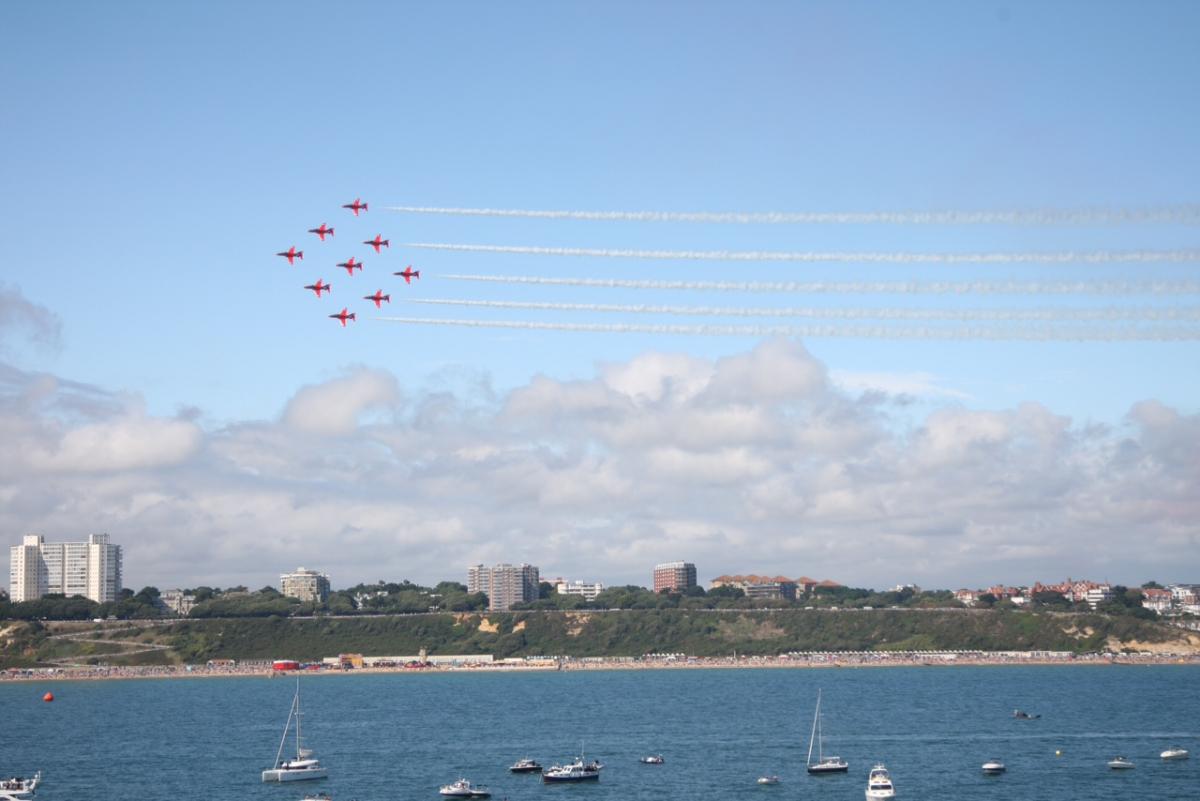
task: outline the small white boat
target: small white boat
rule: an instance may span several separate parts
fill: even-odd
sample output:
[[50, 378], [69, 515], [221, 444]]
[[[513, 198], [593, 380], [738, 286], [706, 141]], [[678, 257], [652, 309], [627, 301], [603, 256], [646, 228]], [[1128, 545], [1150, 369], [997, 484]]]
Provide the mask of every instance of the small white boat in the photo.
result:
[[994, 775], [1002, 773], [1006, 771], [1006, 767], [1003, 762], [998, 759], [993, 758], [983, 763], [982, 770], [985, 774]]
[[882, 763], [876, 765], [870, 770], [865, 797], [868, 801], [878, 801], [882, 799], [891, 799], [895, 797], [895, 789], [889, 773]]
[[26, 778], [17, 776], [5, 779], [0, 779], [0, 799], [5, 796], [15, 799], [20, 799], [33, 794], [40, 783], [42, 775], [39, 770], [32, 777]]
[[474, 785], [465, 778], [461, 778], [448, 785], [442, 786], [439, 791], [442, 796], [458, 798], [487, 798], [491, 795], [489, 790], [485, 786], [479, 785]]
[[664, 759], [662, 755], [650, 755], [641, 757], [639, 761], [644, 764], [650, 764], [659, 765], [664, 764]]
[[[302, 746], [299, 682], [298, 677], [296, 691], [279, 747], [273, 768], [262, 771], [262, 782], [285, 782], [328, 778], [328, 772], [313, 755], [312, 751]], [[295, 721], [295, 730], [296, 758], [283, 761], [282, 755], [293, 720]]]
[[321, 792], [316, 794], [306, 795], [301, 801], [331, 801], [331, 798], [329, 794]]
[[1122, 756], [1118, 756], [1107, 762], [1107, 766], [1111, 769], [1118, 770], [1124, 770], [1133, 769], [1135, 766], [1132, 761]]
[[1165, 760], [1173, 760], [1186, 759], [1190, 756], [1188, 750], [1178, 746], [1174, 746], [1163, 751], [1160, 755], [1161, 758]]
[[778, 785], [781, 779], [776, 775], [766, 775], [758, 778], [757, 780], [757, 784], [762, 785]]

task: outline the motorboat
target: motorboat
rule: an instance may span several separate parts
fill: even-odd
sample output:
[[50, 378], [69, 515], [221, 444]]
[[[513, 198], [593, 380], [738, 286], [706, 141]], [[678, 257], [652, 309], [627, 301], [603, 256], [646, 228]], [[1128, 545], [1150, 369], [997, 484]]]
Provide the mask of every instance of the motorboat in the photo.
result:
[[301, 801], [331, 801], [331, 796], [327, 793], [321, 792], [316, 794], [306, 795]]
[[1190, 756], [1188, 750], [1178, 746], [1174, 746], [1163, 751], [1160, 755], [1161, 758], [1165, 760], [1173, 760], [1186, 759]]
[[509, 767], [510, 772], [515, 773], [541, 773], [543, 769], [539, 762], [527, 757], [519, 760]]
[[648, 755], [640, 758], [640, 762], [644, 764], [650, 764], [659, 765], [664, 764], [664, 759], [662, 755]]
[[[303, 747], [302, 742], [299, 679], [297, 679], [296, 691], [274, 763], [274, 768], [262, 771], [262, 782], [285, 782], [328, 778], [328, 772], [313, 755], [312, 751]], [[295, 721], [295, 737], [296, 755], [294, 759], [283, 760], [283, 753], [293, 721]]]
[[996, 758], [992, 758], [982, 764], [982, 770], [985, 774], [994, 775], [1002, 773], [1006, 771], [1006, 767], [1002, 761]]
[[1019, 709], [1015, 709], [1013, 713], [1013, 718], [1021, 720], [1035, 720], [1040, 718], [1041, 714], [1031, 714]]
[[889, 772], [883, 764], [877, 764], [870, 770], [865, 797], [867, 801], [878, 801], [882, 799], [891, 799], [895, 797], [895, 790]]
[[779, 784], [780, 780], [779, 776], [775, 775], [766, 775], [758, 778], [757, 780], [757, 784], [762, 785], [775, 785]]
[[582, 755], [572, 762], [565, 765], [555, 765], [542, 771], [542, 778], [544, 783], [555, 783], [593, 781], [598, 781], [602, 764], [597, 761], [585, 762]]
[[[814, 716], [807, 757], [807, 773], [817, 775], [848, 772], [848, 763], [837, 756], [824, 757], [823, 752], [823, 740], [820, 711], [821, 695], [819, 690]], [[817, 746], [818, 761], [814, 763], [812, 759], [814, 741]]]
[[461, 778], [448, 785], [443, 786], [438, 790], [442, 796], [456, 798], [488, 798], [491, 794], [487, 787], [480, 785], [474, 785], [465, 778]]
[[471, 794], [470, 783], [467, 779], [462, 778], [439, 788], [440, 795], [447, 797], [469, 798]]
[[39, 770], [33, 776], [28, 778], [16, 776], [5, 779], [0, 779], [0, 794], [16, 799], [20, 799], [33, 795], [41, 780], [42, 774]]
[[1122, 756], [1118, 756], [1108, 761], [1107, 765], [1110, 769], [1119, 770], [1124, 770], [1133, 769], [1135, 766], [1132, 761]]

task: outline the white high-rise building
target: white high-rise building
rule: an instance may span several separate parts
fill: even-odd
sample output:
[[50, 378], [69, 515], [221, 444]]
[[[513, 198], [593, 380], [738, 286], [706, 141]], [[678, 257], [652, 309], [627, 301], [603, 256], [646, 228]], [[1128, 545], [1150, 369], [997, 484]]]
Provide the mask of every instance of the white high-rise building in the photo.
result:
[[22, 544], [10, 547], [10, 595], [13, 602], [35, 600], [49, 594], [61, 594], [68, 597], [80, 595], [100, 603], [118, 600], [122, 586], [122, 546], [110, 544], [108, 534], [89, 535], [87, 542], [59, 543], [46, 543], [41, 535], [25, 535]]
[[506, 611], [515, 603], [537, 600], [539, 593], [539, 569], [535, 566], [525, 564], [514, 566], [510, 564], [501, 564], [489, 568], [481, 564], [472, 566], [468, 570], [468, 593], [482, 592], [488, 595], [490, 611]]

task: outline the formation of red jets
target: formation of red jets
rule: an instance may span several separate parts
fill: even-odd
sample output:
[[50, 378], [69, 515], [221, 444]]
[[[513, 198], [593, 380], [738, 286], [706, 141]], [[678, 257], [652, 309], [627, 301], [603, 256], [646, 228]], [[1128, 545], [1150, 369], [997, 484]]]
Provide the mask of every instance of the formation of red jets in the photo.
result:
[[[355, 270], [363, 271], [364, 263], [351, 256], [346, 261], [337, 263], [337, 267], [344, 268], [349, 276], [353, 276]], [[321, 298], [322, 293], [331, 293], [332, 285], [324, 283], [319, 277], [315, 283], [305, 285], [304, 289], [313, 291], [317, 298]], [[327, 236], [331, 238], [335, 237], [335, 229], [323, 223], [318, 227], [308, 229], [308, 232], [317, 235], [320, 241], [324, 242]], [[390, 241], [378, 234], [372, 239], [363, 241], [363, 244], [373, 247], [377, 255], [381, 252], [381, 248], [390, 248]], [[296, 259], [304, 260], [304, 252], [292, 246], [287, 250], [275, 254], [287, 259], [289, 265], [294, 265]], [[371, 295], [363, 296], [364, 300], [372, 301], [378, 310], [383, 302], [390, 302], [390, 294], [386, 294], [380, 289]], [[333, 319], [337, 319], [344, 328], [348, 321], [356, 321], [356, 314], [344, 307], [340, 313], [327, 315]], [[356, 217], [368, 210], [368, 204], [356, 198], [353, 203], [343, 204], [342, 208], [351, 210]], [[413, 278], [420, 278], [420, 270], [413, 270], [410, 264], [403, 270], [392, 274], [404, 278], [406, 284], [411, 284]]]

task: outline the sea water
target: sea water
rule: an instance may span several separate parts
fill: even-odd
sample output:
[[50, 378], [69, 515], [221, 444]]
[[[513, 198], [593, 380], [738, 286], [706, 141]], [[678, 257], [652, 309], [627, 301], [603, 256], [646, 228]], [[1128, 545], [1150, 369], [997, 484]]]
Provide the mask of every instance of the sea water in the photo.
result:
[[[1200, 666], [809, 668], [805, 669], [701, 669], [539, 672], [479, 671], [307, 676], [300, 678], [304, 739], [329, 770], [329, 780], [262, 785], [260, 771], [272, 766], [297, 682], [289, 677], [7, 683], [0, 685], [0, 775], [45, 773], [37, 801], [245, 800], [298, 801], [307, 793], [326, 792], [336, 801], [438, 801], [438, 787], [460, 777], [489, 786], [496, 801], [660, 801], [664, 798], [763, 801], [862, 799], [868, 770], [879, 761], [890, 769], [900, 799], [1073, 801], [1087, 799], [1200, 799]], [[506, 766], [527, 755], [547, 765], [569, 760], [581, 752], [606, 764], [598, 784], [544, 786], [537, 775], [510, 775]], [[817, 691], [821, 689], [825, 753], [839, 755], [850, 763], [849, 774], [809, 777], [804, 768]], [[1193, 752], [1190, 760], [1164, 763], [1158, 753], [1176, 743]], [[1104, 763], [1118, 753], [1137, 762], [1133, 771], [1110, 771]], [[995, 756], [1009, 767], [1002, 776], [983, 776], [980, 765]], [[638, 757], [662, 753], [665, 765], [642, 765]], [[1037, 721], [1013, 719], [1016, 707], [1041, 716]], [[757, 776], [777, 773], [779, 785], [759, 786]], [[51, 704], [40, 700], [48, 689], [57, 697]]]

